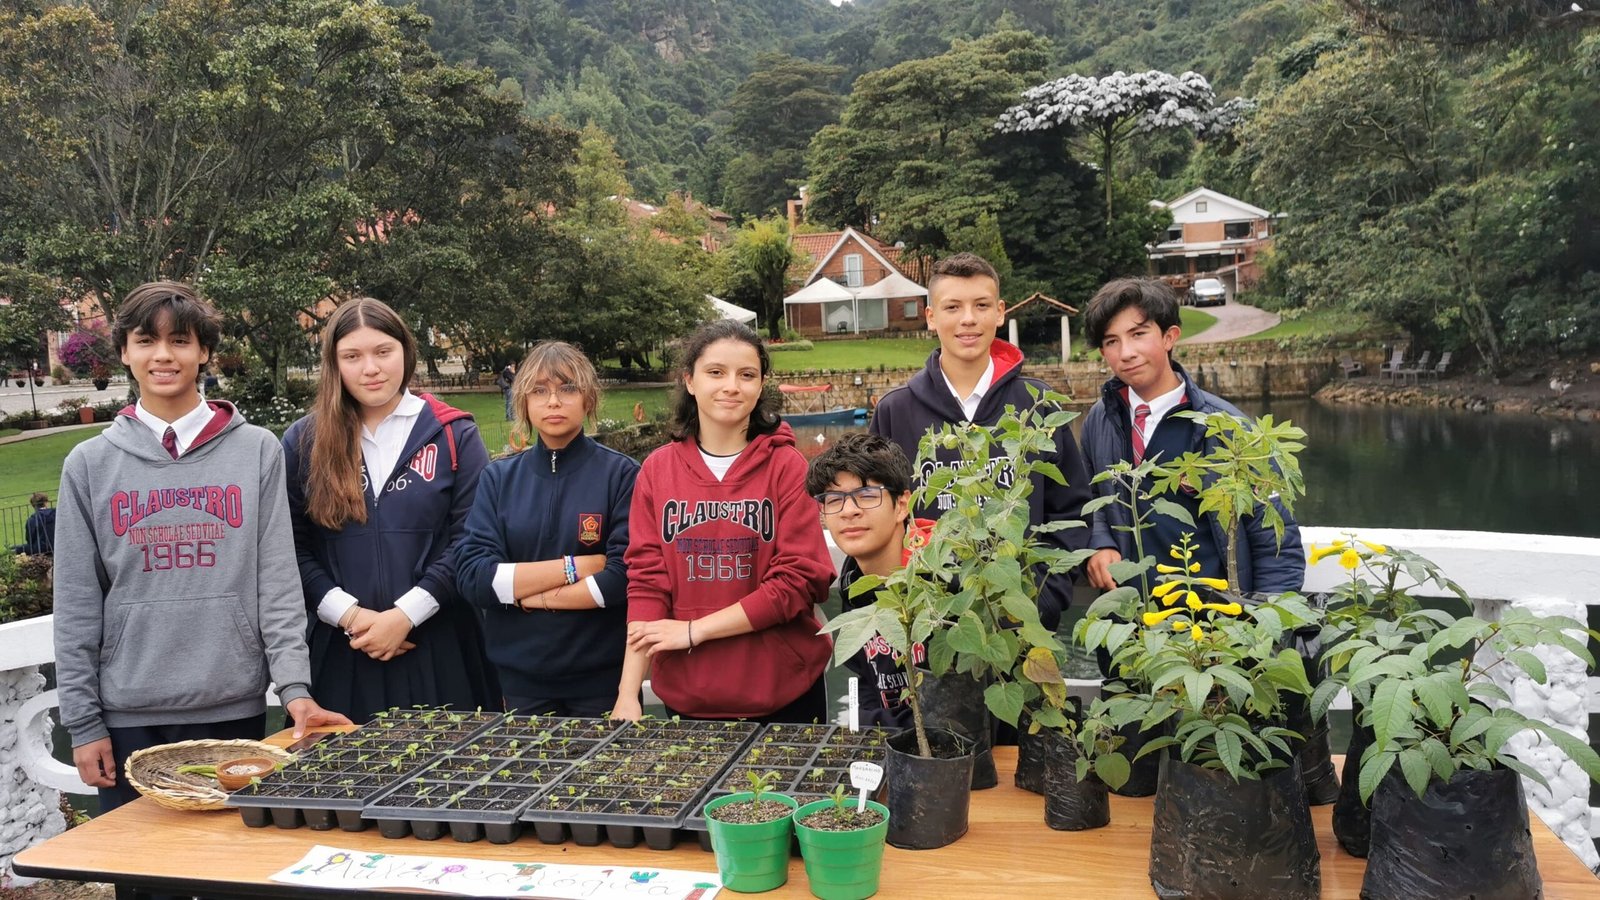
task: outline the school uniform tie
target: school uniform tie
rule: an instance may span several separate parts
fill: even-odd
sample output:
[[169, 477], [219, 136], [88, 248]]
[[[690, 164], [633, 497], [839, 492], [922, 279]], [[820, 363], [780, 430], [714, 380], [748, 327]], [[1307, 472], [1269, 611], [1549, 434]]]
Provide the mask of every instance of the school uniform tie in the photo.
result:
[[1135, 409], [1133, 415], [1132, 445], [1133, 453], [1133, 461], [1135, 465], [1141, 463], [1145, 455], [1146, 443], [1145, 427], [1151, 412], [1149, 405], [1140, 403]]
[[179, 456], [179, 452], [177, 442], [177, 436], [174, 428], [170, 426], [164, 431], [161, 441], [163, 447], [175, 461]]

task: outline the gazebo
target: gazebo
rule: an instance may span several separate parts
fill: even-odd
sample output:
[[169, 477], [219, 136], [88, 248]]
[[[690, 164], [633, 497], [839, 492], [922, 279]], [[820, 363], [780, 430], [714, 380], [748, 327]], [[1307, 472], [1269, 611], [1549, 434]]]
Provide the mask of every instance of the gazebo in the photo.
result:
[[872, 331], [886, 328], [889, 317], [889, 300], [912, 300], [929, 296], [927, 289], [897, 272], [892, 272], [870, 285], [851, 289], [824, 276], [784, 299], [786, 309], [798, 304], [822, 304], [821, 317], [824, 329], [827, 333]]
[[1014, 314], [1031, 304], [1037, 302], [1051, 306], [1060, 311], [1061, 345], [1061, 363], [1070, 362], [1070, 317], [1078, 313], [1078, 309], [1040, 292], [1036, 292], [1017, 304], [1007, 307], [1008, 334], [1009, 342], [1020, 347], [1018, 324]]

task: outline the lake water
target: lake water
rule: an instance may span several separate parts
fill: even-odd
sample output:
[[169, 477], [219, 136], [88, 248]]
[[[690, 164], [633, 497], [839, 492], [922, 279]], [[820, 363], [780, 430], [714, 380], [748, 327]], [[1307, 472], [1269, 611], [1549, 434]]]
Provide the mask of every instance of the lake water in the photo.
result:
[[[1244, 412], [1290, 420], [1307, 432], [1306, 448], [1300, 457], [1307, 490], [1295, 511], [1302, 524], [1496, 531], [1600, 537], [1600, 512], [1589, 504], [1600, 499], [1600, 424], [1408, 407], [1331, 406], [1308, 399], [1238, 402]], [[813, 456], [833, 437], [858, 427], [796, 428], [802, 451]]]

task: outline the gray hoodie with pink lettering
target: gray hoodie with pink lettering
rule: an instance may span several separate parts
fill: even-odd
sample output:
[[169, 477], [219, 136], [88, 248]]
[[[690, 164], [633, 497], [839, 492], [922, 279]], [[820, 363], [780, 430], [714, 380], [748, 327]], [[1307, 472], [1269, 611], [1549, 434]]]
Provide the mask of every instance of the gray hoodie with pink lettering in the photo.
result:
[[64, 462], [58, 505], [54, 587], [54, 629], [60, 714], [75, 747], [106, 737], [108, 728], [229, 721], [262, 713], [270, 677], [284, 703], [309, 695], [306, 617], [287, 506], [281, 445], [268, 430], [247, 423], [233, 405], [212, 400], [213, 418], [185, 453], [173, 460], [156, 435], [126, 408], [102, 434], [78, 445]]

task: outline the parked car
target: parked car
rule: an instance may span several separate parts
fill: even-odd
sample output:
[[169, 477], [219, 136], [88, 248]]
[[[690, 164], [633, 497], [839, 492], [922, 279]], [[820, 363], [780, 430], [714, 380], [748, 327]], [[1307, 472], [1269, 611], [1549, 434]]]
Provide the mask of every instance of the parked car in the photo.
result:
[[1183, 298], [1184, 305], [1203, 306], [1222, 305], [1226, 303], [1226, 289], [1220, 280], [1213, 278], [1200, 278], [1195, 281]]

